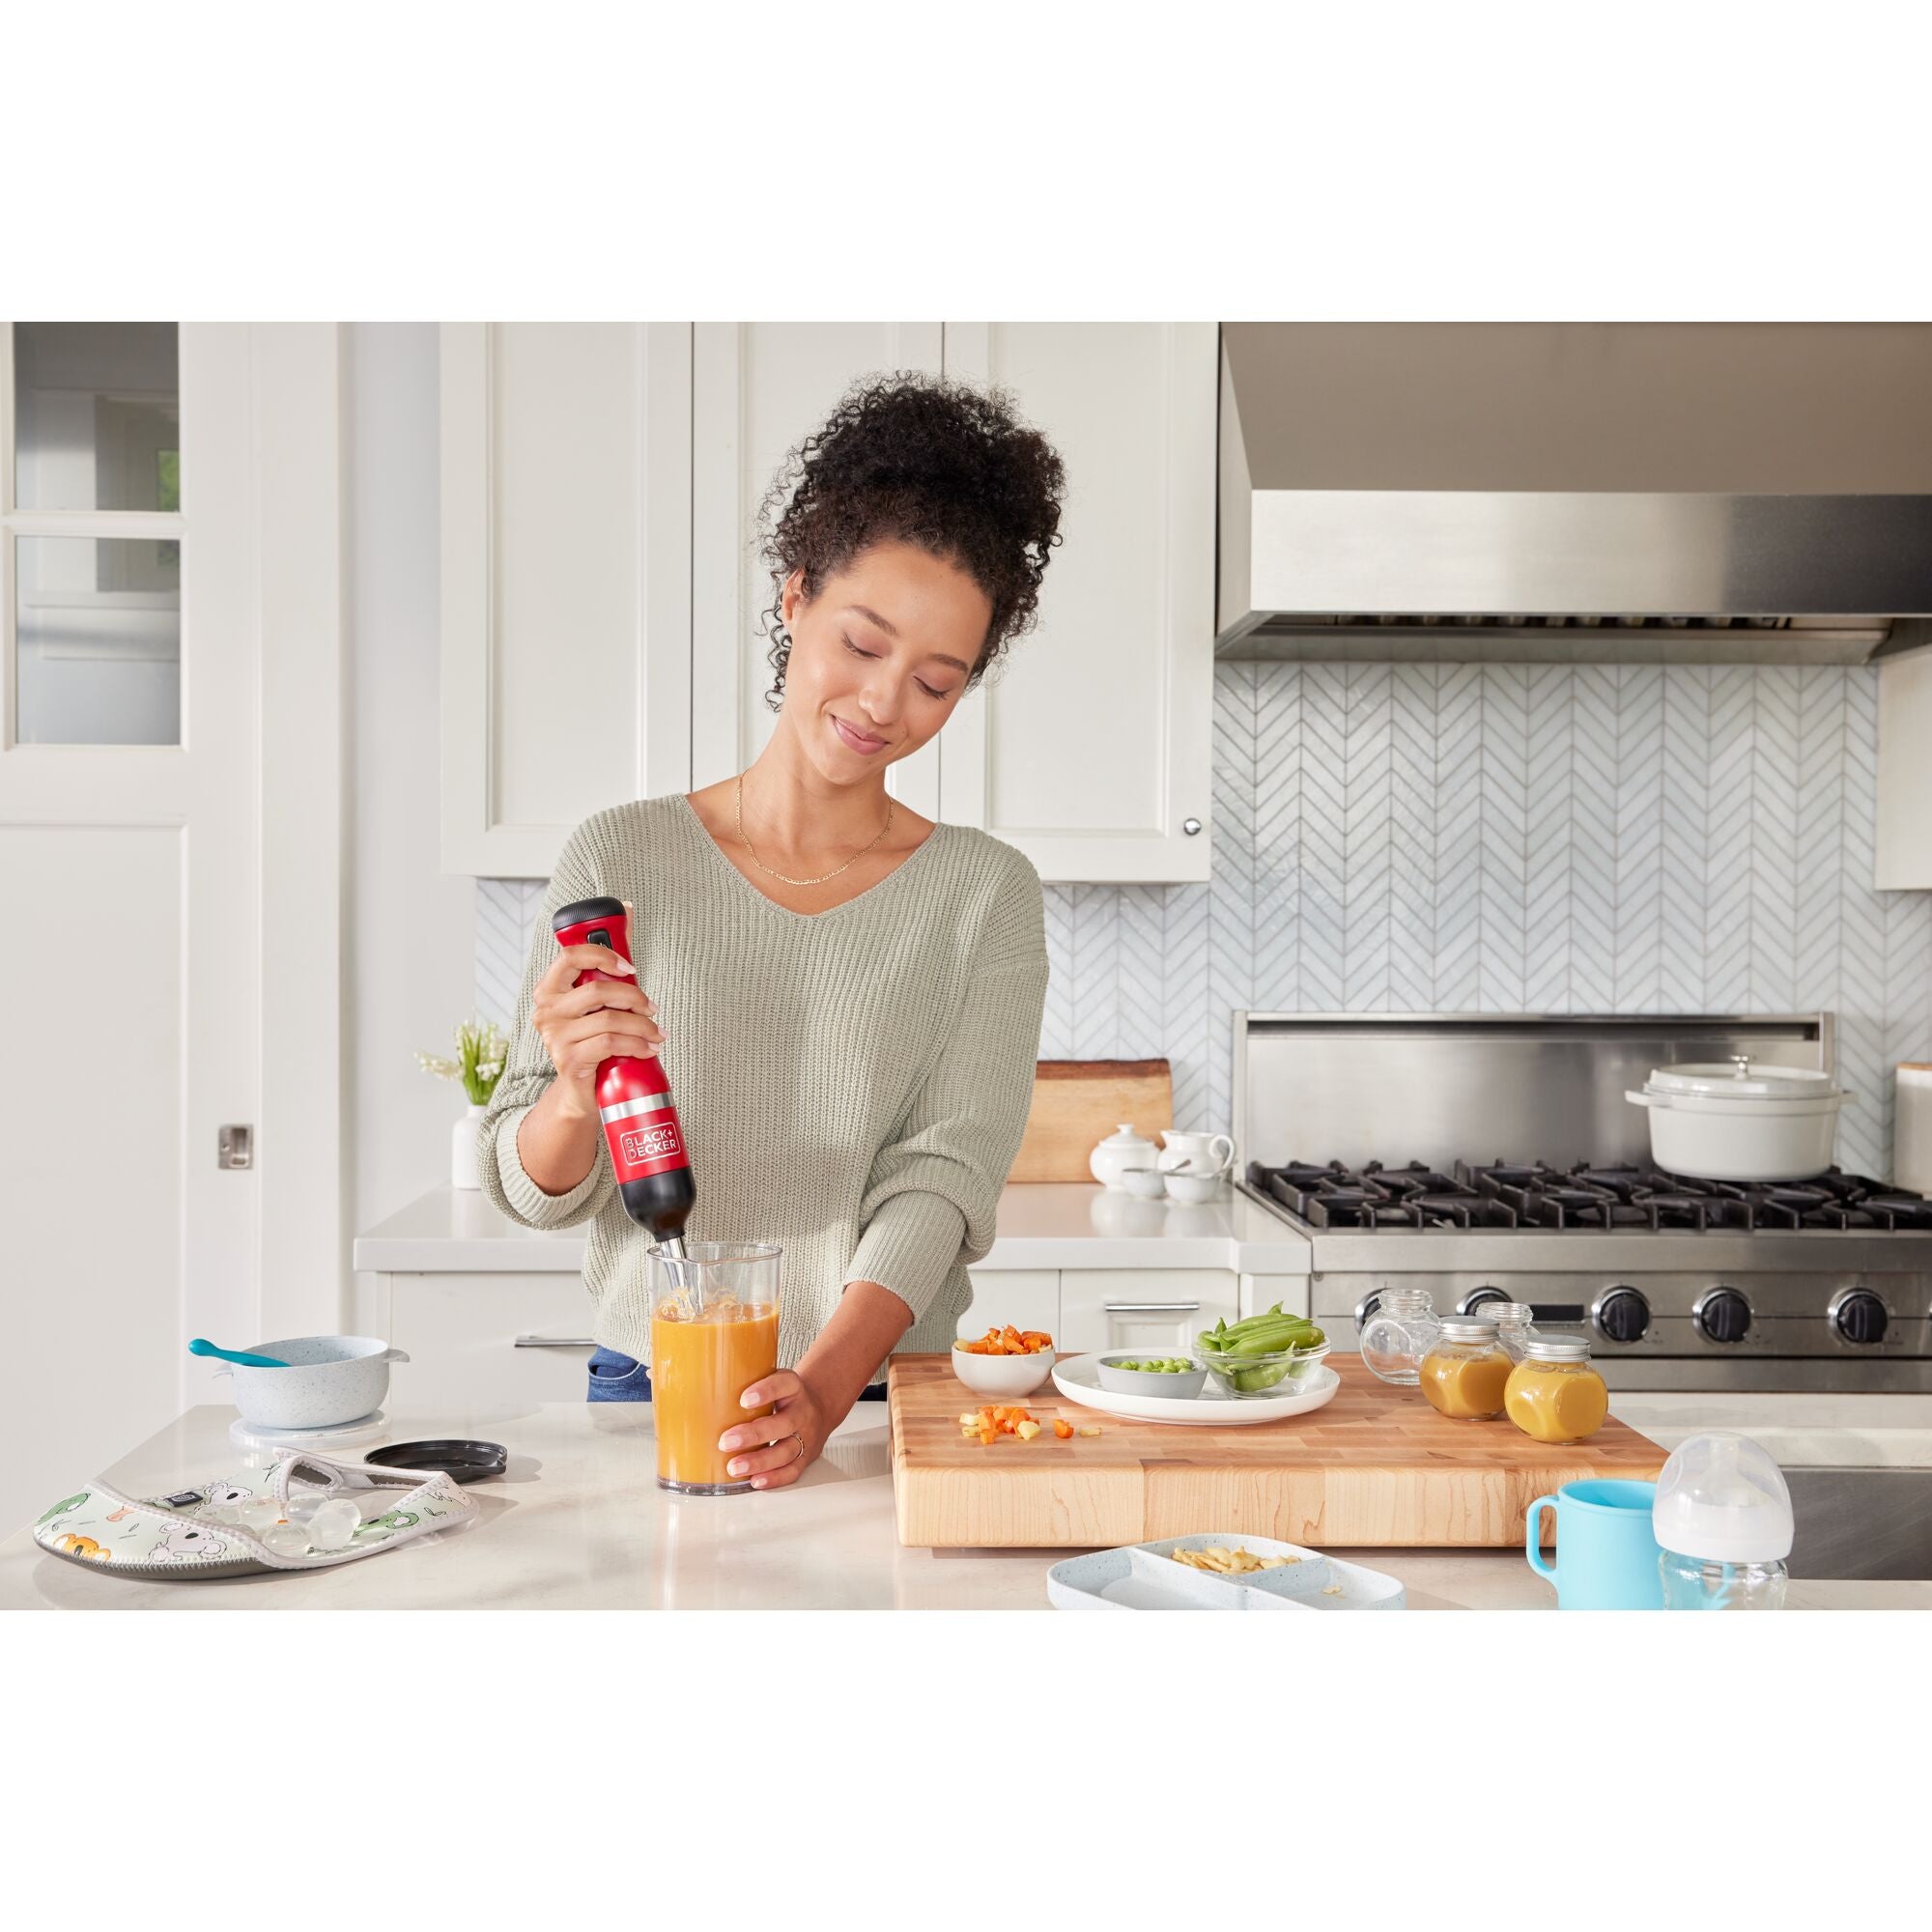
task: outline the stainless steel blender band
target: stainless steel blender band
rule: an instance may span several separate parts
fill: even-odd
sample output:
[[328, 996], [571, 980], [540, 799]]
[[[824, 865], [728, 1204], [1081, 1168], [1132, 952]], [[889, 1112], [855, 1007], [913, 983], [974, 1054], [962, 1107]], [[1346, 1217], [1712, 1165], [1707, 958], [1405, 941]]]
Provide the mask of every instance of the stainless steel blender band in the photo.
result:
[[611, 1106], [600, 1108], [600, 1122], [607, 1125], [618, 1121], [668, 1108], [672, 1104], [670, 1093], [665, 1092], [642, 1095]]

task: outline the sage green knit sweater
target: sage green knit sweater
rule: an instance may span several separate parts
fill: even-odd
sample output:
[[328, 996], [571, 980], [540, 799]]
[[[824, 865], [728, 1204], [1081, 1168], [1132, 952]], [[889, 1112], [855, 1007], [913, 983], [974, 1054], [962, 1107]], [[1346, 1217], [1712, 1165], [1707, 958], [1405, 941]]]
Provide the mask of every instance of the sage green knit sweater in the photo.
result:
[[550, 917], [559, 906], [596, 895], [628, 900], [638, 982], [656, 1003], [667, 1037], [661, 1054], [691, 1156], [697, 1196], [687, 1239], [777, 1241], [782, 1248], [780, 1363], [794, 1364], [834, 1312], [846, 1283], [876, 1280], [904, 1299], [916, 1317], [899, 1349], [945, 1350], [971, 1297], [967, 1269], [993, 1242], [997, 1203], [1028, 1119], [1048, 972], [1040, 882], [1023, 854], [980, 831], [942, 824], [886, 877], [855, 898], [816, 916], [793, 913], [765, 896], [725, 858], [682, 792], [599, 811], [572, 833], [548, 887], [520, 991], [505, 1068], [478, 1132], [482, 1189], [502, 1212], [536, 1230], [591, 1222], [583, 1270], [598, 1342], [641, 1361], [650, 1357], [644, 1231], [625, 1215], [602, 1135], [590, 1174], [567, 1195], [545, 1195], [517, 1157], [516, 1131], [555, 1073], [530, 1020], [533, 985], [555, 956]]

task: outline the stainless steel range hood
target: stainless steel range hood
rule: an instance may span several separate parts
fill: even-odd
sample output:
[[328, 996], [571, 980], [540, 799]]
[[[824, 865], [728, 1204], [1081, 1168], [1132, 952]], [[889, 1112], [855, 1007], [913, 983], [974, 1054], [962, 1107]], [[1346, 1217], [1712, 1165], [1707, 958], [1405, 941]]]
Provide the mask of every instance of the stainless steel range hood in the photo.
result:
[[1932, 640], [1932, 325], [1225, 324], [1222, 330], [1217, 656], [1221, 658], [1848, 663]]

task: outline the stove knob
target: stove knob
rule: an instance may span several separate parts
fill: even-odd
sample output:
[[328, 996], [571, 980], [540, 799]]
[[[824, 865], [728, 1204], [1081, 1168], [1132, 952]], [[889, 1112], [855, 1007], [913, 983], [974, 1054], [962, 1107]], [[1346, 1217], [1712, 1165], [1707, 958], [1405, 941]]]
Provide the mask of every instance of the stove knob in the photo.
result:
[[1466, 1316], [1491, 1303], [1506, 1303], [1510, 1298], [1503, 1291], [1493, 1286], [1486, 1285], [1477, 1288], [1462, 1298], [1458, 1305], [1459, 1313]]
[[1858, 1289], [1846, 1293], [1838, 1302], [1833, 1314], [1834, 1325], [1838, 1334], [1846, 1341], [1861, 1345], [1876, 1345], [1883, 1340], [1888, 1324], [1888, 1312], [1881, 1298], [1869, 1290]]
[[1751, 1310], [1744, 1294], [1733, 1288], [1718, 1287], [1708, 1292], [1696, 1304], [1693, 1312], [1698, 1327], [1708, 1339], [1724, 1344], [1734, 1344], [1742, 1341], [1751, 1326]]
[[1606, 1338], [1618, 1343], [1633, 1344], [1641, 1341], [1648, 1332], [1651, 1317], [1648, 1301], [1639, 1291], [1625, 1285], [1611, 1287], [1600, 1299], [1594, 1311], [1596, 1325]]

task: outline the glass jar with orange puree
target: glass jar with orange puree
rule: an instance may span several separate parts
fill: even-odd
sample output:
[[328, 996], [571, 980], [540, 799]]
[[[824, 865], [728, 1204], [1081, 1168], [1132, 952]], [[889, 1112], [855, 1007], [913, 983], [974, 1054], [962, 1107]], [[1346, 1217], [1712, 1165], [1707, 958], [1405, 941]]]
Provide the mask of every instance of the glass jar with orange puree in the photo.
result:
[[1606, 1384], [1590, 1363], [1588, 1341], [1582, 1337], [1536, 1335], [1528, 1342], [1526, 1356], [1511, 1371], [1505, 1393], [1506, 1413], [1515, 1425], [1535, 1439], [1550, 1444], [1582, 1440], [1595, 1433], [1606, 1418], [1608, 1403]]
[[1420, 1363], [1419, 1383], [1426, 1398], [1438, 1412], [1453, 1419], [1492, 1419], [1504, 1413], [1504, 1391], [1514, 1366], [1498, 1341], [1496, 1323], [1483, 1315], [1442, 1318], [1437, 1338]]

